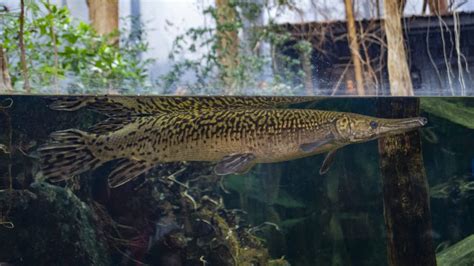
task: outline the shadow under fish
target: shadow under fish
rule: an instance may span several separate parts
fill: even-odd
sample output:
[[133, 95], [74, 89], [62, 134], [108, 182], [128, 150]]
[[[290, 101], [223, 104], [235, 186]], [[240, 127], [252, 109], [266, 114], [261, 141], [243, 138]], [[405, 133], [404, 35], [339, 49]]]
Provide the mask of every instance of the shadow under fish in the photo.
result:
[[[109, 175], [109, 186], [117, 187], [145, 173], [159, 163], [182, 161], [201, 161], [216, 162], [214, 170], [217, 175], [241, 174], [246, 172], [258, 163], [269, 163], [285, 161], [323, 153], [328, 153], [320, 169], [320, 174], [326, 173], [334, 160], [336, 152], [339, 148], [350, 144], [366, 142], [384, 136], [397, 134], [420, 128], [428, 122], [424, 117], [397, 119], [382, 119], [351, 113], [301, 109], [276, 109], [271, 103], [273, 97], [251, 97], [217, 97], [203, 98], [209, 102], [203, 105], [201, 101], [195, 100], [185, 104], [185, 108], [171, 108], [172, 104], [151, 98], [145, 101], [140, 98], [101, 97], [89, 98], [58, 99], [50, 106], [54, 109], [72, 111], [85, 107], [104, 112], [109, 118], [90, 129], [89, 132], [73, 129], [51, 133], [51, 141], [38, 149], [44, 176], [56, 181], [63, 180], [100, 166], [109, 161], [118, 160], [117, 166]], [[126, 113], [119, 111], [124, 101], [126, 105]], [[301, 98], [295, 98], [294, 102], [301, 102]], [[291, 103], [291, 99], [280, 102]], [[220, 104], [211, 104], [217, 100]]]

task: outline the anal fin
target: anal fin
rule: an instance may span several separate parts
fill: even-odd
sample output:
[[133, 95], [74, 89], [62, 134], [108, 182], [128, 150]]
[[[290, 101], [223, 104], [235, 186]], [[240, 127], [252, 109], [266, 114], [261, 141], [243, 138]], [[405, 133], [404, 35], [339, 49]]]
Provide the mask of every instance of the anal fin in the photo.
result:
[[123, 159], [118, 163], [116, 168], [111, 172], [108, 178], [110, 187], [115, 188], [120, 186], [132, 180], [151, 169], [153, 165], [143, 160], [139, 160]]
[[213, 171], [218, 175], [241, 174], [245, 173], [251, 169], [255, 165], [255, 161], [256, 157], [253, 153], [245, 153], [241, 154], [233, 154], [225, 156], [218, 162]]

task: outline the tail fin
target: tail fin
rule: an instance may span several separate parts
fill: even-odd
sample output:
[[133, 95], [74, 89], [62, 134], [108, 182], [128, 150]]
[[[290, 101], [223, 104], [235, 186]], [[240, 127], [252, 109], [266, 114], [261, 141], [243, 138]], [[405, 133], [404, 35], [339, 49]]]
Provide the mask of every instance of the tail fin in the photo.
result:
[[95, 169], [103, 163], [100, 159], [96, 158], [92, 153], [86, 143], [87, 138], [91, 136], [87, 133], [73, 128], [68, 130], [53, 132], [51, 135], [52, 142], [39, 147], [38, 152], [40, 159], [42, 172], [45, 177], [54, 181], [59, 181], [67, 179], [91, 169]]

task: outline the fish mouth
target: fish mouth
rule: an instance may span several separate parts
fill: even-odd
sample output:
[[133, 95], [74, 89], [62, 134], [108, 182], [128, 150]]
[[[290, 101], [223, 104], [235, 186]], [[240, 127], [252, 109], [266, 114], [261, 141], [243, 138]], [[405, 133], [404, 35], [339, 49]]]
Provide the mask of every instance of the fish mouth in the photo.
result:
[[428, 119], [424, 117], [416, 117], [412, 118], [397, 119], [385, 120], [382, 124], [381, 122], [380, 130], [380, 134], [382, 135], [393, 134], [397, 134], [413, 130], [421, 127], [426, 125], [428, 123]]

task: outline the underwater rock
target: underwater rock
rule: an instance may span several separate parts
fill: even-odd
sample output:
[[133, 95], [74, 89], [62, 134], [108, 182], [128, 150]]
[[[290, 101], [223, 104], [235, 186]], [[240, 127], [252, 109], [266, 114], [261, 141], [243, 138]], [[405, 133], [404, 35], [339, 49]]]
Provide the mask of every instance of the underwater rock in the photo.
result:
[[441, 252], [437, 256], [437, 266], [469, 266], [474, 265], [474, 235], [472, 235], [447, 248]]
[[34, 183], [29, 190], [0, 191], [0, 214], [5, 215], [4, 219], [10, 221], [15, 227], [9, 228], [0, 225], [0, 260], [15, 265], [110, 265], [109, 253], [97, 233], [94, 222], [93, 214], [90, 208], [76, 197], [70, 190], [45, 183]]

